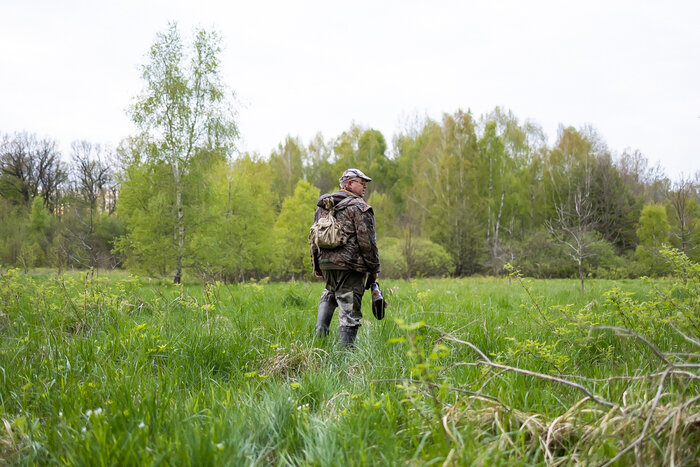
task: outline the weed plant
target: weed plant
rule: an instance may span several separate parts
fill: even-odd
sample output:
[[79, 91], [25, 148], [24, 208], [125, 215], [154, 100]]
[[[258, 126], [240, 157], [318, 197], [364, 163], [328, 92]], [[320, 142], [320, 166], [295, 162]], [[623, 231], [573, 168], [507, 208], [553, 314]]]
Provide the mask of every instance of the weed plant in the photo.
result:
[[365, 317], [354, 352], [337, 347], [337, 317], [328, 340], [313, 335], [320, 283], [267, 283], [180, 285], [122, 274], [95, 276], [89, 273], [27, 275], [11, 269], [0, 277], [0, 462], [11, 464], [167, 465], [391, 465], [405, 464], [490, 465], [569, 463], [697, 463], [700, 441], [700, 416], [698, 412], [698, 268], [679, 254], [668, 252], [683, 268], [675, 280], [592, 280], [583, 295], [574, 280], [525, 280], [514, 271], [510, 278], [427, 279], [383, 282], [390, 306], [385, 321], [375, 321], [365, 296]]

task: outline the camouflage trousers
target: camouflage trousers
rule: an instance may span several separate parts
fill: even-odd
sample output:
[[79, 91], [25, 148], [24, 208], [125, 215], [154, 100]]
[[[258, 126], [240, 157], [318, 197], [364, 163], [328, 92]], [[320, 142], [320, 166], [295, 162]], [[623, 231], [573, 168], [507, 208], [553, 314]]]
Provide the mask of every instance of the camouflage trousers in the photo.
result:
[[320, 300], [322, 302], [328, 302], [333, 306], [339, 309], [339, 320], [340, 328], [356, 328], [360, 326], [362, 317], [361, 308], [362, 298], [365, 290], [364, 285], [367, 274], [349, 270], [321, 270], [322, 274], [324, 278], [326, 285]]

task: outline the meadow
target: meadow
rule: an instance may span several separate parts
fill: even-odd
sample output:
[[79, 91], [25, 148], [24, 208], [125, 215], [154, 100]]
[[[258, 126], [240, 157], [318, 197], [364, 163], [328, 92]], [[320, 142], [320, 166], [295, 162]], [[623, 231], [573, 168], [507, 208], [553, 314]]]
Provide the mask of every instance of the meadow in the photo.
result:
[[337, 347], [337, 316], [329, 339], [314, 338], [313, 330], [321, 282], [172, 285], [165, 280], [137, 277], [122, 272], [104, 273], [25, 274], [17, 270], [3, 271], [0, 282], [0, 464], [147, 465], [562, 465], [588, 463], [696, 465], [700, 454], [698, 267], [679, 257], [679, 277], [660, 280], [589, 280], [584, 294], [575, 280], [531, 280], [519, 277], [399, 280], [381, 282], [390, 304], [385, 320], [375, 321], [366, 295], [363, 324], [353, 352]]

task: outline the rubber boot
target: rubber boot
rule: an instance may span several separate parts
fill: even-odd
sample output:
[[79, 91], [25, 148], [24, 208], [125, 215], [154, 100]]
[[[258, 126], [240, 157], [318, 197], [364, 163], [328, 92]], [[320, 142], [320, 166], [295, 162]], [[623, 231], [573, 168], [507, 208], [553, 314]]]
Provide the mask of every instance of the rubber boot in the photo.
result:
[[342, 327], [341, 325], [339, 332], [339, 345], [350, 350], [354, 348], [354, 344], [356, 337], [358, 329], [357, 327]]
[[332, 304], [328, 301], [323, 301], [319, 303], [316, 327], [315, 328], [316, 335], [319, 337], [324, 337], [328, 336], [329, 332], [329, 328], [336, 306]]

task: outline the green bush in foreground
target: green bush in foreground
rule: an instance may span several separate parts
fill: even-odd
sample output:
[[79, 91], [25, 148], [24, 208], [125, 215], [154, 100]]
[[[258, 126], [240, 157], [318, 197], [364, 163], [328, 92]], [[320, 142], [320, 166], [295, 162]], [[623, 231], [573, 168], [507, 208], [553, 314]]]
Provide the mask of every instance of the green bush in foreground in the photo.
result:
[[581, 295], [574, 280], [528, 281], [514, 272], [511, 278], [387, 281], [384, 285], [391, 304], [387, 320], [378, 322], [368, 315], [353, 353], [338, 349], [332, 339], [316, 340], [312, 333], [321, 283], [252, 283], [235, 285], [175, 286], [132, 276], [94, 277], [88, 274], [29, 276], [12, 269], [0, 278], [0, 419], [0, 461], [13, 464], [89, 464], [306, 465], [483, 464], [606, 463], [618, 456], [621, 463], [693, 463], [699, 455], [698, 400], [698, 302], [700, 278], [698, 267], [676, 252], [665, 253], [677, 267], [676, 280], [590, 281], [589, 291]]

